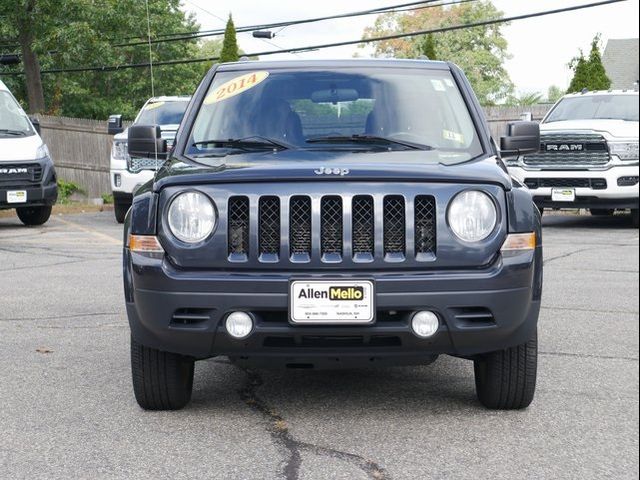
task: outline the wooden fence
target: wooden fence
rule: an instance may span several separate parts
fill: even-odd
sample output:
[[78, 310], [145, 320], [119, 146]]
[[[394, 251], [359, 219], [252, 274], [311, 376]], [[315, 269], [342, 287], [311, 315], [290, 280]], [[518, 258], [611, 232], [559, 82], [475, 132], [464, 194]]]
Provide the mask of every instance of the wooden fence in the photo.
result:
[[[112, 142], [112, 137], [107, 134], [107, 122], [103, 121], [45, 116], [40, 116], [43, 139], [47, 144], [55, 163], [59, 178], [72, 182], [80, 186], [90, 198], [99, 197], [102, 193], [110, 193], [109, 170], [109, 159]], [[531, 107], [491, 107], [484, 109], [494, 138], [498, 139], [504, 132], [509, 121], [520, 120], [522, 113], [531, 112], [534, 120], [540, 120], [549, 109], [550, 105], [538, 105]]]

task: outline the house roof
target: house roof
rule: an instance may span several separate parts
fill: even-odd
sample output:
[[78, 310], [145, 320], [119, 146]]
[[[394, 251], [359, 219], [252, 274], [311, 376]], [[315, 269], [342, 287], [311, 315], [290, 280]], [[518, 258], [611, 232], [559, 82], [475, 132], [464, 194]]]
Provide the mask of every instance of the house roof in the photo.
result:
[[603, 56], [603, 62], [606, 72], [612, 83], [611, 88], [616, 89], [626, 89], [633, 88], [635, 82], [639, 80], [639, 38], [632, 38], [630, 39], [612, 39], [608, 41]]

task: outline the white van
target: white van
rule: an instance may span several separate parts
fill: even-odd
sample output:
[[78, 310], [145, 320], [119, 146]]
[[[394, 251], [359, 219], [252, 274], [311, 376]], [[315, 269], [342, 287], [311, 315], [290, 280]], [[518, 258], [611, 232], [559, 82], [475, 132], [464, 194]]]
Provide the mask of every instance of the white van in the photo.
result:
[[46, 145], [44, 144], [35, 126], [5, 85], [0, 80], [0, 210], [15, 209], [20, 220], [29, 226], [45, 224], [51, 215], [52, 206], [56, 203], [58, 194], [56, 173]]

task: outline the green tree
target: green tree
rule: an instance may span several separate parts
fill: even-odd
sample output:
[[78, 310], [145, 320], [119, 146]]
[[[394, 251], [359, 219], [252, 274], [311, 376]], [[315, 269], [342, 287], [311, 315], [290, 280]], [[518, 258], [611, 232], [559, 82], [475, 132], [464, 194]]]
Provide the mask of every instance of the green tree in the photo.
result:
[[568, 88], [568, 93], [581, 91], [583, 89], [588, 87], [590, 79], [589, 67], [589, 63], [581, 51], [579, 56], [572, 59], [569, 65], [574, 73], [573, 77]]
[[573, 71], [574, 75], [569, 85], [568, 92], [578, 92], [584, 89], [591, 90], [605, 90], [611, 87], [611, 82], [606, 73], [602, 60], [600, 52], [600, 36], [596, 35], [592, 41], [590, 55], [585, 57], [583, 51], [568, 64]]
[[[507, 51], [507, 42], [501, 31], [503, 25], [495, 24], [438, 33], [437, 58], [454, 62], [464, 70], [482, 104], [489, 105], [505, 100], [513, 91], [513, 85], [503, 64], [509, 57]], [[471, 23], [503, 17], [503, 13], [494, 7], [491, 1], [468, 2], [448, 7], [442, 6], [406, 12], [395, 12], [379, 15], [373, 26], [364, 30], [363, 39], [368, 38]], [[374, 55], [380, 57], [413, 58], [423, 54], [424, 37], [410, 37], [375, 42]]]
[[[104, 71], [49, 73], [38, 73], [46, 70], [148, 63], [150, 56], [147, 40], [147, 18], [145, 2], [134, 0], [104, 0], [97, 2], [86, 0], [0, 0], [0, 38], [16, 45], [17, 51], [22, 54], [23, 64], [0, 69], [0, 77], [30, 111], [68, 116], [103, 119], [112, 113], [121, 113], [130, 120], [151, 93], [151, 77], [149, 67]], [[181, 64], [153, 68], [155, 95], [168, 95], [191, 94], [202, 78], [203, 64]], [[162, 34], [198, 30], [198, 26], [193, 17], [187, 16], [180, 8], [180, 0], [149, 0], [149, 7], [152, 41]], [[195, 38], [188, 41], [152, 43], [152, 62], [196, 58], [200, 48]], [[26, 17], [30, 34], [23, 41], [25, 21]], [[23, 72], [25, 75], [5, 76], [1, 73]], [[25, 53], [30, 51], [33, 55], [30, 60]]]
[[426, 34], [422, 48], [422, 52], [428, 59], [433, 60], [437, 60], [436, 47], [436, 42], [433, 34]]
[[564, 95], [564, 91], [559, 87], [555, 85], [553, 85], [548, 88], [547, 95], [547, 102], [551, 103], [555, 103], [556, 102]]
[[230, 13], [226, 26], [220, 58], [220, 63], [235, 62], [239, 60], [239, 49], [238, 47], [235, 28], [231, 14]]

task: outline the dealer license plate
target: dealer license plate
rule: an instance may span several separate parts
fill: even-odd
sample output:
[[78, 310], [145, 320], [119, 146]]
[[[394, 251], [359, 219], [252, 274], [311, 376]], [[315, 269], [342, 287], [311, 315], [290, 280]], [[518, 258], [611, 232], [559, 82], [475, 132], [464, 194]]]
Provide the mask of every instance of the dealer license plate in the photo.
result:
[[552, 191], [552, 201], [561, 202], [574, 202], [576, 197], [575, 193], [575, 189], [569, 188], [553, 188]]
[[351, 323], [366, 324], [374, 321], [374, 287], [372, 281], [292, 281], [290, 287], [290, 317], [292, 323], [317, 324], [340, 323]]
[[26, 203], [27, 201], [27, 191], [22, 190], [20, 191], [8, 191], [7, 194], [7, 203], [12, 204]]

